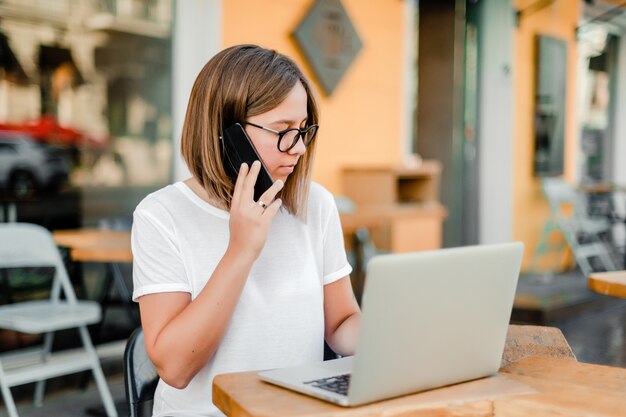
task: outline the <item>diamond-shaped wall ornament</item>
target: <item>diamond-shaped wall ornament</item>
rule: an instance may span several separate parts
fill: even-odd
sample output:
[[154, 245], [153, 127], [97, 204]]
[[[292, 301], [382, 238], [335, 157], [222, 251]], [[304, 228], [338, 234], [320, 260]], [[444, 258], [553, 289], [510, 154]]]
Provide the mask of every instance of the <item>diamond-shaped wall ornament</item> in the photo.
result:
[[340, 0], [317, 0], [297, 27], [293, 34], [298, 45], [309, 63], [325, 94], [330, 95], [346, 72], [361, 48], [362, 43]]

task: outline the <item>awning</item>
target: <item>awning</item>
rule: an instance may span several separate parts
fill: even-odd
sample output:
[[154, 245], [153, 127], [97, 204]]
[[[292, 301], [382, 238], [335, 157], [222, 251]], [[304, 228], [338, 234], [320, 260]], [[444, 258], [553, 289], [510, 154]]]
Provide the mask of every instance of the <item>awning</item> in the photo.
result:
[[28, 83], [30, 80], [9, 45], [7, 36], [1, 33], [0, 34], [0, 67], [4, 69], [8, 79], [15, 82], [22, 83]]

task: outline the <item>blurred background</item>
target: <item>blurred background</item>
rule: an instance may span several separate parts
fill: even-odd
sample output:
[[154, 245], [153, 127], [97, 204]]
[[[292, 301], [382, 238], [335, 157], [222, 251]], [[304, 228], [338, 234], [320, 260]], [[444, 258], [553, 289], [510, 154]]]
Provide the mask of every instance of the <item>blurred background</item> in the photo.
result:
[[626, 105], [625, 42], [620, 42], [626, 23], [620, 1], [535, 0], [531, 1], [298, 1], [56, 0], [1, 0], [0, 5], [0, 180], [4, 201], [15, 200], [18, 219], [56, 228], [95, 225], [100, 218], [131, 213], [137, 202], [150, 191], [188, 175], [178, 156], [178, 141], [190, 87], [201, 67], [217, 50], [237, 43], [257, 43], [293, 57], [313, 81], [323, 111], [314, 178], [336, 194], [345, 194], [343, 174], [347, 168], [413, 167], [422, 159], [436, 160], [442, 165], [438, 197], [448, 211], [441, 232], [441, 245], [450, 246], [517, 239], [526, 242], [525, 268], [529, 266], [551, 208], [541, 190], [542, 176], [561, 176], [571, 183], [626, 183], [626, 167], [618, 161], [626, 152], [626, 122], [619, 117]]
[[[191, 85], [207, 59], [226, 46], [253, 42], [291, 56], [311, 80], [322, 109], [313, 178], [336, 195], [351, 260], [355, 265], [354, 289], [363, 287], [363, 262], [374, 252], [396, 252], [520, 240], [526, 244], [514, 321], [556, 324], [562, 327], [578, 355], [589, 360], [626, 366], [624, 302], [590, 293], [586, 285], [586, 276], [595, 271], [623, 270], [626, 211], [626, 54], [626, 2], [619, 0], [24, 0], [0, 0], [0, 220], [34, 222], [52, 230], [101, 227], [114, 218], [128, 221], [136, 204], [149, 192], [189, 176], [177, 148]], [[596, 345], [576, 330], [589, 328], [579, 324], [600, 326], [602, 335]], [[73, 266], [75, 275], [97, 275], [92, 266]], [[589, 254], [580, 248], [599, 238], [596, 252]], [[614, 347], [609, 355], [599, 345]], [[561, 214], [563, 200], [571, 206]]]

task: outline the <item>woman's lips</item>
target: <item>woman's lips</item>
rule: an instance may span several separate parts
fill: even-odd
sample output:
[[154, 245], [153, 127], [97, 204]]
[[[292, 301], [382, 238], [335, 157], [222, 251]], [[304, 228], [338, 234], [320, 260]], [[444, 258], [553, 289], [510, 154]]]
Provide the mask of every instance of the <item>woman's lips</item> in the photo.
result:
[[277, 170], [280, 173], [284, 175], [284, 174], [288, 174], [292, 173], [295, 168], [295, 164], [293, 165], [287, 165], [279, 166]]

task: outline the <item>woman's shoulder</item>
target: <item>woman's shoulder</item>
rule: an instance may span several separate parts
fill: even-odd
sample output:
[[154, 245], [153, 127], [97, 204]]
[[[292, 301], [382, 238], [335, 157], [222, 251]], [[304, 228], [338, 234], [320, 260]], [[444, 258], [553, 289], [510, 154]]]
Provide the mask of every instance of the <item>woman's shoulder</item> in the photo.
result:
[[330, 203], [334, 203], [334, 197], [332, 193], [319, 183], [312, 181], [310, 185], [309, 195], [308, 202], [309, 200], [309, 205], [314, 204], [312, 205], [318, 204], [327, 205]]
[[329, 212], [335, 210], [336, 205], [334, 197], [332, 193], [319, 183], [311, 182], [308, 199], [308, 209], [307, 211], [309, 215], [320, 216], [324, 218], [328, 216]]
[[175, 183], [163, 187], [157, 190], [152, 192], [143, 198], [137, 206], [135, 212], [146, 212], [155, 214], [164, 210], [167, 211], [171, 209], [175, 202], [179, 201], [181, 192], [179, 188], [179, 183]]

